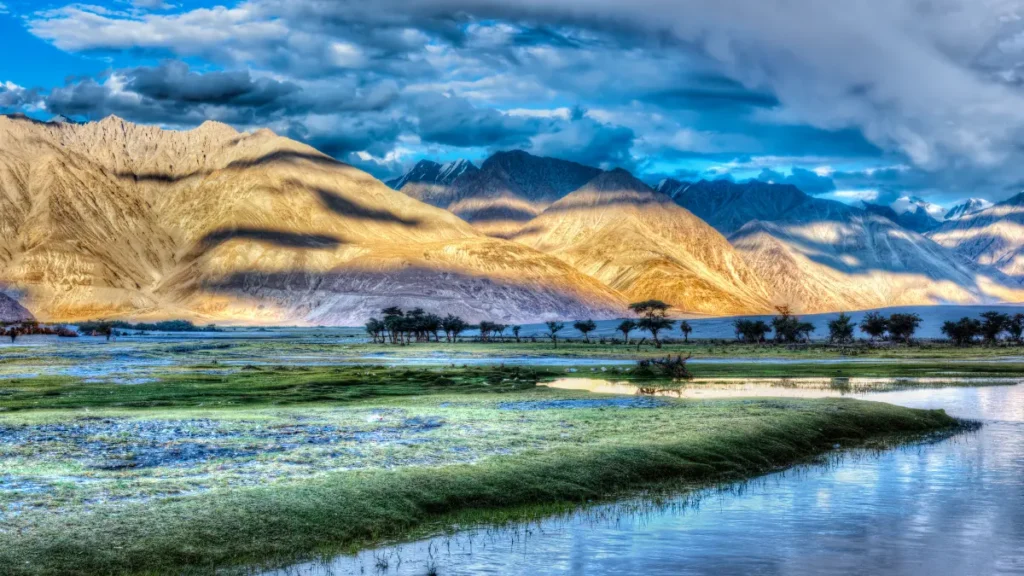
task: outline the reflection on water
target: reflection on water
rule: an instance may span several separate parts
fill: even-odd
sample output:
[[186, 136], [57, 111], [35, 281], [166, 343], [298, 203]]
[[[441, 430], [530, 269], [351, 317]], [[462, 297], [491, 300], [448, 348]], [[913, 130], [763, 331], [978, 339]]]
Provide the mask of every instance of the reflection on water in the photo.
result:
[[836, 378], [814, 377], [795, 378], [698, 378], [684, 384], [662, 383], [637, 383], [584, 378], [565, 378], [538, 385], [559, 389], [585, 391], [600, 394], [635, 395], [648, 395], [678, 398], [705, 399], [751, 397], [821, 398], [891, 391], [909, 388], [928, 388], [1024, 384], [1024, 378], [1003, 377], [997, 378], [927, 377], [882, 378], [874, 377], [848, 377]]
[[[492, 574], [569, 574], [606, 575], [637, 574], [886, 574], [909, 575], [958, 574], [1024, 574], [1024, 384], [998, 386], [849, 392], [848, 396], [920, 408], [943, 408], [953, 415], [984, 421], [982, 430], [936, 443], [913, 446], [882, 453], [851, 452], [832, 465], [808, 466], [768, 476], [729, 490], [708, 492], [659, 504], [630, 502], [597, 507], [559, 518], [501, 528], [484, 528], [334, 559], [329, 563], [307, 563], [272, 574], [314, 575], [343, 574]], [[816, 394], [807, 387], [743, 385], [741, 395], [838, 395], [843, 392], [819, 388]], [[738, 388], [721, 385], [715, 395], [731, 397]]]

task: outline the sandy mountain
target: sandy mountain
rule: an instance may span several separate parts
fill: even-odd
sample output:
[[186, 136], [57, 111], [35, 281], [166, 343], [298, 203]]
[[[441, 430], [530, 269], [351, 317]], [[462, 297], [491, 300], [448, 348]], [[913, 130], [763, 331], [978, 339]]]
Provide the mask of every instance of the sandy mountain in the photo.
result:
[[936, 242], [979, 264], [993, 266], [1008, 275], [1017, 279], [1024, 279], [1024, 192], [991, 207], [948, 221], [929, 235]]
[[632, 301], [654, 298], [668, 302], [679, 310], [712, 314], [739, 314], [764, 312], [770, 309], [768, 291], [721, 234], [664, 195], [654, 191], [624, 170], [616, 170], [601, 174], [581, 188], [554, 203], [539, 216], [526, 224], [514, 238], [522, 243], [558, 257], [585, 273], [620, 291]]
[[757, 182], [741, 183], [720, 181], [692, 184], [675, 200], [725, 233], [751, 268], [772, 288], [775, 300], [789, 303], [802, 312], [866, 309], [886, 306], [949, 303], [979, 303], [998, 300], [1019, 301], [1024, 295], [1016, 284], [997, 271], [977, 265], [882, 216], [840, 203], [809, 196], [791, 186]]
[[580, 187], [599, 174], [601, 170], [564, 160], [534, 156], [522, 151], [498, 152], [485, 161], [479, 170], [467, 171], [449, 185], [426, 187], [410, 184], [399, 187], [403, 193], [438, 207], [444, 208], [459, 216], [483, 232], [498, 237], [507, 237], [554, 202]]
[[442, 313], [454, 312], [471, 319], [534, 320], [553, 317], [611, 316], [621, 312], [621, 296], [558, 260], [514, 243], [485, 237], [455, 216], [394, 191], [363, 172], [265, 130], [245, 134], [213, 122], [182, 133], [110, 119], [82, 125], [0, 118], [0, 281], [20, 293], [43, 320], [73, 320], [103, 316], [189, 317], [205, 321], [354, 324], [385, 304], [419, 306]]

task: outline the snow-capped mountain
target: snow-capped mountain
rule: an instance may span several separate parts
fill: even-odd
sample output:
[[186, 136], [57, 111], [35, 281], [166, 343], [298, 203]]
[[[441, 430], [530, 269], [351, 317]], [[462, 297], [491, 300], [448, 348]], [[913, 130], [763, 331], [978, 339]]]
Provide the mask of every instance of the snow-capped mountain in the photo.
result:
[[935, 220], [940, 221], [944, 219], [947, 210], [941, 206], [937, 204], [929, 202], [917, 196], [903, 196], [888, 205], [899, 215], [903, 215], [909, 213], [918, 212], [922, 210], [929, 216]]
[[1024, 279], [1024, 192], [1007, 200], [976, 212], [948, 221], [929, 235], [935, 241], [980, 264], [996, 267], [1004, 273], [1018, 279]]
[[978, 198], [971, 198], [950, 209], [944, 216], [944, 221], [957, 220], [969, 215], [976, 213], [991, 207], [993, 203], [987, 200]]
[[396, 190], [401, 190], [406, 184], [415, 183], [445, 186], [451, 185], [458, 177], [464, 174], [477, 171], [477, 167], [471, 161], [461, 159], [442, 164], [428, 160], [421, 160], [409, 172], [398, 178], [387, 181], [388, 185]]
[[809, 196], [793, 186], [757, 182], [703, 181], [690, 185], [675, 201], [720, 230], [743, 256], [749, 266], [771, 287], [776, 300], [805, 312], [848, 309], [862, 309], [901, 305], [947, 303], [978, 303], [996, 299], [1017, 299], [1021, 292], [1000, 272], [977, 264], [894, 222], [888, 217], [834, 201]]

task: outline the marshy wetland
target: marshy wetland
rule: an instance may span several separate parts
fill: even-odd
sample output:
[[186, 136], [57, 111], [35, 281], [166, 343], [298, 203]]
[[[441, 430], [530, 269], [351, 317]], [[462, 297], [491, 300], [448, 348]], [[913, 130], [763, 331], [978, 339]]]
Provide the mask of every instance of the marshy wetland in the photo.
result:
[[[716, 556], [693, 573], [727, 570], [724, 542], [738, 535], [722, 529], [693, 538], [692, 526], [716, 526], [703, 507], [683, 506], [708, 486], [727, 486], [826, 456], [833, 465], [807, 468], [806, 479], [838, 474], [852, 461], [873, 467], [910, 453], [956, 460], [956, 449], [1024, 418], [991, 416], [990, 404], [1019, 417], [1024, 367], [1013, 350], [931, 348], [845, 351], [700, 343], [667, 345], [664, 349], [545, 343], [373, 345], [336, 330], [203, 335], [155, 335], [106, 339], [27, 338], [3, 349], [0, 364], [0, 565], [11, 574], [176, 573], [251, 573], [279, 569], [307, 575], [352, 572], [471, 574], [506, 566], [542, 573], [616, 573], [613, 569], [673, 573], [668, 564], [645, 561], [672, 556], [680, 563]], [[636, 357], [693, 353], [693, 382], [673, 382], [638, 374]], [[723, 492], [730, 506], [745, 511], [779, 496], [770, 480], [742, 493]], [[976, 450], [992, 455], [982, 466], [1022, 457], [1020, 443], [983, 441]], [[783, 480], [784, 492], [800, 501], [822, 488]], [[1020, 497], [1020, 484], [993, 485], [979, 478], [992, 497]], [[602, 568], [584, 560], [590, 553], [622, 557]], [[457, 542], [483, 542], [491, 534], [494, 544], [468, 554]], [[882, 452], [864, 450], [908, 442], [914, 447]], [[933, 479], [928, 467], [919, 468], [915, 482]], [[864, 499], [871, 479], [853, 480]], [[622, 556], [622, 538], [632, 542], [635, 555]], [[1021, 544], [1020, 534], [1011, 533], [1001, 542]], [[734, 571], [758, 568], [757, 563], [733, 565]], [[593, 547], [570, 557], [584, 540]], [[743, 562], [759, 558], [753, 548]]]

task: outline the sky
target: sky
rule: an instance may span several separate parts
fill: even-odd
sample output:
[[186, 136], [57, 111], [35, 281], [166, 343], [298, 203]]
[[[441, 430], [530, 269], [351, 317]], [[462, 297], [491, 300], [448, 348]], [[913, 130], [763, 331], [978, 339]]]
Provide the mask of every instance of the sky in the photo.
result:
[[668, 177], [684, 180], [730, 178], [792, 183], [811, 194], [842, 200], [887, 202], [911, 194], [948, 207], [969, 196], [1000, 200], [1022, 191], [1024, 181], [1024, 0], [629, 0], [129, 0], [91, 0], [77, 5], [55, 0], [0, 0], [0, 113], [22, 112], [43, 119], [59, 114], [83, 121], [114, 114], [136, 122], [186, 129], [212, 119], [246, 130], [267, 127], [385, 179], [399, 174], [423, 158], [441, 161], [466, 158], [478, 163], [495, 151], [517, 148], [606, 168], [623, 167], [652, 183]]

